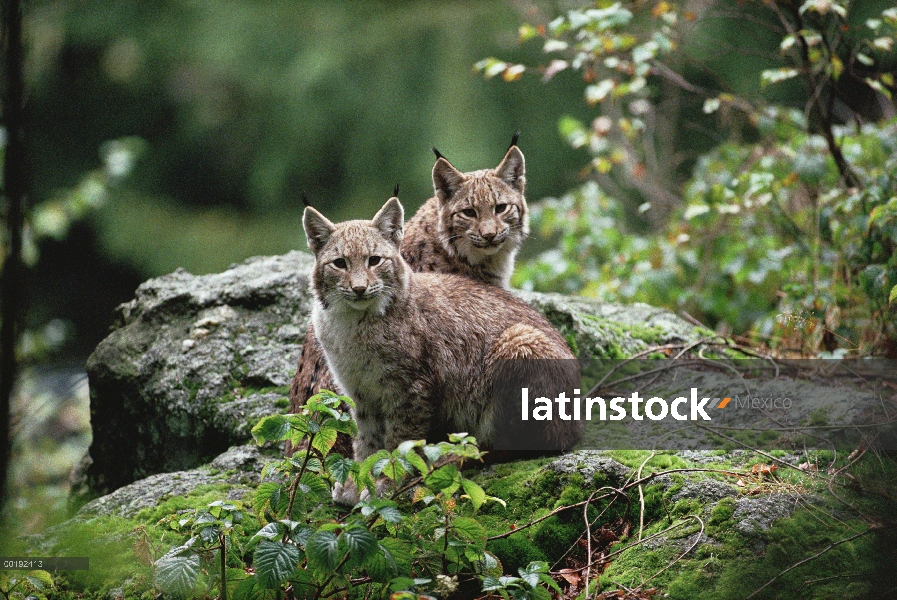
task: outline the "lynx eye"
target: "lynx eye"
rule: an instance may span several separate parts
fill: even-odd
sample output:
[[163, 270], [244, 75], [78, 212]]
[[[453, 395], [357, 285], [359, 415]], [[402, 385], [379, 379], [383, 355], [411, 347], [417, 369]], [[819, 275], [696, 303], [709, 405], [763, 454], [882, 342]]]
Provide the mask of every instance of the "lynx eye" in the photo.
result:
[[341, 269], [346, 269], [347, 267], [347, 263], [345, 259], [343, 258], [336, 258], [332, 263], [336, 268]]
[[466, 208], [461, 211], [463, 215], [464, 215], [470, 218], [475, 218], [477, 217], [477, 213], [475, 209], [470, 208]]
[[376, 266], [382, 262], [382, 257], [378, 256], [370, 256], [368, 260], [368, 264], [371, 268], [372, 267]]
[[497, 204], [495, 207], [495, 214], [500, 214], [506, 211], [508, 207], [508, 204], [503, 203], [501, 204]]

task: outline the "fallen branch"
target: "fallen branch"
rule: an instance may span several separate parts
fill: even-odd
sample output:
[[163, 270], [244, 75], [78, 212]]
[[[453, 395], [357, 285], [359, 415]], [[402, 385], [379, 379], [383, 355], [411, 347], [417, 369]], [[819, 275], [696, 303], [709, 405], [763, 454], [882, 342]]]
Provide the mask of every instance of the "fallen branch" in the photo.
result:
[[789, 572], [800, 566], [818, 558], [831, 550], [837, 546], [868, 534], [876, 529], [870, 528], [864, 531], [833, 543], [814, 555], [793, 564], [768, 581], [762, 586], [747, 596], [745, 600], [748, 600]]

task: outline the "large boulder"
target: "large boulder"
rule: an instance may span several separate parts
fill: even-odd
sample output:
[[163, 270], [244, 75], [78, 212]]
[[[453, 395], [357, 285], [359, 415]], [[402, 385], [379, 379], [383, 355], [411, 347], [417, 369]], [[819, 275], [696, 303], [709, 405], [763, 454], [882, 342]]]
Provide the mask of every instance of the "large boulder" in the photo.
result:
[[247, 441], [252, 423], [278, 409], [277, 400], [283, 396], [295, 369], [309, 315], [308, 273], [314, 263], [309, 255], [293, 251], [285, 256], [252, 258], [219, 274], [195, 276], [182, 270], [145, 282], [137, 290], [135, 299], [120, 306], [113, 330], [88, 359], [93, 437], [84, 478], [90, 493], [106, 493], [150, 474], [183, 470], [198, 466], [234, 444]]
[[[151, 474], [184, 470], [199, 466], [232, 445], [247, 442], [251, 425], [263, 415], [286, 409], [287, 387], [295, 369], [310, 312], [309, 274], [314, 260], [307, 253], [293, 252], [282, 256], [252, 258], [219, 274], [196, 276], [181, 270], [146, 282], [137, 289], [135, 299], [119, 307], [115, 325], [88, 360], [93, 441], [88, 454], [75, 476], [79, 491], [89, 496], [106, 493]], [[695, 341], [706, 334], [668, 311], [641, 304], [624, 306], [558, 295], [520, 292], [519, 296], [545, 314], [580, 357], [623, 358], [655, 344]]]

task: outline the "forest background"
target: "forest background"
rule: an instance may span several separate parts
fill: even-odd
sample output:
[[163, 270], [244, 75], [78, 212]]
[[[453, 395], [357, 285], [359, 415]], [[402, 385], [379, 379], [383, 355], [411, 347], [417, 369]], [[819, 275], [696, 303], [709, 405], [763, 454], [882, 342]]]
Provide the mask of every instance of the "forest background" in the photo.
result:
[[108, 330], [116, 304], [129, 300], [140, 281], [183, 267], [196, 274], [219, 271], [244, 258], [302, 248], [300, 192], [333, 220], [370, 216], [398, 182], [409, 213], [431, 195], [432, 145], [463, 171], [495, 166], [516, 129], [525, 155], [534, 229], [514, 279], [515, 286], [663, 305], [722, 333], [786, 356], [897, 356], [897, 127], [894, 120], [897, 12], [887, 0], [780, 2], [721, 0], [598, 2], [485, 1], [481, 2], [164, 1], [28, 1], [24, 11], [28, 185], [23, 256], [28, 271], [20, 287], [28, 306], [18, 347], [23, 369], [14, 432], [20, 450], [73, 436], [56, 462], [40, 455], [43, 471], [22, 467], [18, 490], [43, 482], [57, 486], [85, 440], [83, 360]]

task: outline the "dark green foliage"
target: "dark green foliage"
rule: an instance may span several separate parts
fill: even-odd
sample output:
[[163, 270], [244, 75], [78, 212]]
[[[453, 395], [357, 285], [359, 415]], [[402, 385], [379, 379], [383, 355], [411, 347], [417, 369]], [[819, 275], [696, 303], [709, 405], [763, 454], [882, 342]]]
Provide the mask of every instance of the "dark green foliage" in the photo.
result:
[[[814, 356], [821, 351], [896, 355], [897, 343], [897, 177], [897, 122], [881, 120], [876, 109], [869, 116], [850, 99], [859, 90], [889, 107], [880, 112], [893, 115], [897, 13], [887, 2], [803, 2], [798, 10], [767, 2], [741, 2], [712, 19], [701, 20], [674, 3], [629, 4], [596, 2], [595, 10], [571, 10], [544, 28], [521, 27], [521, 39], [541, 39], [554, 59], [544, 71], [546, 80], [563, 70], [578, 69], [588, 83], [584, 99], [599, 112], [591, 124], [569, 116], [560, 119], [559, 131], [573, 147], [587, 149], [591, 157], [587, 170], [597, 181], [532, 206], [533, 231], [550, 250], [520, 266], [513, 281], [529, 289], [583, 293], [611, 301], [641, 301], [685, 311], [719, 330], [747, 333], [772, 346], [795, 347]], [[688, 120], [696, 131], [722, 125], [726, 132], [697, 152], [663, 133], [681, 127]], [[517, 79], [525, 67], [489, 58], [478, 64], [486, 75]], [[726, 57], [742, 56], [738, 66], [717, 59], [720, 38], [751, 51], [725, 53]], [[760, 47], [778, 61], [743, 61]], [[747, 76], [762, 85], [740, 85], [740, 93], [727, 86]], [[670, 157], [690, 152], [689, 158], [673, 164]], [[665, 116], [669, 104], [684, 111]]]

